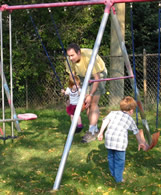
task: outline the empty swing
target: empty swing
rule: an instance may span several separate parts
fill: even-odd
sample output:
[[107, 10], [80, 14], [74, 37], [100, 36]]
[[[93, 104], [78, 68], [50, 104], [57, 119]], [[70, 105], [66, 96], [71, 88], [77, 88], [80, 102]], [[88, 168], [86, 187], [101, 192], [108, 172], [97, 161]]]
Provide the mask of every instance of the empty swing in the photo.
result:
[[[9, 12], [9, 40], [10, 58], [10, 90], [9, 88], [4, 74], [3, 61], [3, 38], [2, 33], [3, 35], [2, 26], [2, 14], [0, 14], [0, 26], [1, 32], [0, 30], [1, 38], [1, 55], [0, 70], [2, 82], [2, 118], [0, 121], [1, 122], [3, 123], [3, 131], [0, 127], [0, 132], [2, 136], [0, 139], [3, 139], [4, 141], [9, 138], [13, 139], [16, 138], [14, 134], [13, 122], [15, 122], [15, 126], [18, 132], [22, 132], [21, 131], [18, 121], [21, 120], [33, 120], [37, 118], [37, 115], [32, 113], [20, 114], [17, 115], [13, 104], [13, 78], [12, 59], [12, 33], [11, 16], [11, 12]], [[5, 91], [8, 101], [11, 111], [11, 117], [10, 119], [6, 119], [5, 116], [4, 95], [4, 91]], [[6, 133], [5, 124], [7, 122], [11, 122], [11, 136], [6, 137]]]

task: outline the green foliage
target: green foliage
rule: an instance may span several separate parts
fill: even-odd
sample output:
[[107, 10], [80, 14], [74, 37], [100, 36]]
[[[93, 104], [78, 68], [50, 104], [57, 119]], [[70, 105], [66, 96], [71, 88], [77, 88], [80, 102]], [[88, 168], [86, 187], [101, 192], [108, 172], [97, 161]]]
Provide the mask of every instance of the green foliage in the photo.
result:
[[[63, 83], [65, 81], [61, 78], [64, 78], [65, 70], [64, 64], [62, 60], [62, 49], [58, 37], [48, 10], [49, 9], [42, 8], [40, 9], [30, 9], [28, 14], [26, 10], [14, 10], [12, 13], [12, 26], [13, 52], [12, 50], [13, 58], [13, 72], [14, 92], [20, 94], [14, 94], [17, 96], [24, 96], [25, 90], [25, 83], [28, 82], [28, 85], [35, 85], [37, 92], [41, 93], [46, 89], [43, 89], [39, 81], [48, 79], [51, 80], [51, 76], [48, 70], [50, 63], [42, 46], [41, 41], [42, 41], [45, 46], [58, 75]], [[95, 5], [91, 6], [81, 6], [50, 8], [60, 36], [65, 48], [69, 43], [74, 42], [78, 43], [82, 47], [89, 48], [93, 48], [101, 21], [104, 11], [105, 5]], [[145, 47], [148, 53], [157, 52], [158, 4], [154, 2], [144, 3], [133, 3], [134, 25], [135, 49], [135, 53], [141, 53]], [[3, 12], [3, 22], [4, 44], [4, 61], [6, 78], [9, 80], [9, 44], [8, 21], [8, 12]], [[105, 31], [99, 51], [100, 56], [108, 56], [110, 53], [110, 16]], [[132, 53], [132, 46], [130, 24], [130, 4], [126, 4], [126, 43], [129, 53]], [[36, 0], [6, 0], [1, 2], [1, 4], [16, 5], [20, 5], [44, 3], [53, 3], [52, 0], [45, 1], [43, 0], [34, 1]], [[30, 20], [30, 16], [32, 16], [38, 31], [42, 39], [43, 40], [40, 41]], [[53, 2], [60, 2], [57, 0]]]
[[[143, 49], [146, 49], [147, 53], [157, 53], [158, 51], [158, 6], [158, 2], [146, 2], [142, 3], [133, 3], [133, 9], [132, 7], [133, 15], [133, 22], [134, 36], [135, 52], [138, 53], [138, 54], [143, 52]], [[129, 45], [132, 44], [130, 18], [130, 5], [127, 4], [126, 11], [127, 9], [126, 24], [127, 28], [126, 35], [126, 41], [128, 48], [131, 48], [131, 54], [132, 52], [132, 46]]]

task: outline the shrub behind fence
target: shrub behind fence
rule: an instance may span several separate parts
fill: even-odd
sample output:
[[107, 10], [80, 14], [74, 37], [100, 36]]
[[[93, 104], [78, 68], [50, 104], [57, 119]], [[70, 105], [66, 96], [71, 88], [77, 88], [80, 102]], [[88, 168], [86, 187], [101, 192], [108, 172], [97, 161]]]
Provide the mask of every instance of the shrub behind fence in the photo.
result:
[[[50, 66], [46, 68], [45, 74], [48, 75], [45, 80], [40, 78], [37, 82], [33, 82], [31, 78], [25, 79], [22, 78], [22, 83], [24, 83], [24, 88], [20, 91], [14, 87], [14, 104], [15, 108], [18, 107], [24, 107], [28, 108], [33, 107], [43, 107], [52, 106], [56, 104], [60, 104], [65, 101], [65, 98], [61, 96], [60, 92], [61, 90], [60, 86]], [[157, 96], [157, 90], [158, 68], [158, 54], [148, 54], [144, 53], [139, 55], [135, 55], [136, 79], [138, 88], [140, 93], [141, 99], [145, 109], [151, 108], [156, 106]], [[109, 81], [107, 81], [106, 86], [106, 94], [102, 95], [100, 102], [100, 106], [110, 106], [108, 102], [112, 102], [112, 105], [115, 106], [115, 102], [109, 101], [111, 91], [109, 91]], [[124, 79], [124, 95], [130, 95], [134, 96], [134, 92], [131, 86], [129, 79]], [[66, 88], [66, 79], [68, 76], [65, 70], [65, 66], [60, 69], [62, 70], [58, 70], [57, 73], [60, 77], [61, 83]], [[109, 68], [110, 56], [106, 57], [102, 57], [106, 64], [108, 70]], [[133, 69], [133, 56], [129, 55], [130, 61]], [[61, 65], [65, 59], [59, 59]], [[124, 75], [127, 76], [126, 67]], [[6, 102], [6, 106], [8, 106], [7, 99]], [[108, 77], [112, 77], [109, 75], [108, 73]]]

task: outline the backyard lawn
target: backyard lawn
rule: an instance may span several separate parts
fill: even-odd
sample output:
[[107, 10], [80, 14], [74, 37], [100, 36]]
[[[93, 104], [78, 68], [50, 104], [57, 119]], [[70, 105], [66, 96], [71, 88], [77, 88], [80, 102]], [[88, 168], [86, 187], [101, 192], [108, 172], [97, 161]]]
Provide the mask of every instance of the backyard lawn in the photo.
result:
[[[99, 142], [98, 140], [91, 142], [87, 144], [81, 143], [81, 139], [88, 127], [88, 121], [85, 113], [82, 113], [84, 128], [80, 134], [76, 134], [73, 141], [66, 164], [60, 186], [59, 191], [52, 191], [53, 186], [68, 133], [70, 126], [70, 119], [63, 108], [53, 108], [51, 109], [29, 110], [17, 109], [17, 113], [31, 112], [37, 114], [38, 118], [36, 120], [26, 121], [21, 121], [20, 124], [22, 132], [18, 134], [17, 138], [13, 140], [9, 139], [4, 143], [2, 139], [0, 140], [1, 144], [0, 179], [0, 195], [13, 195], [56, 194], [60, 195], [69, 194], [80, 194], [84, 195], [95, 194], [102, 194], [106, 195], [111, 194], [119, 195], [124, 194], [135, 194], [156, 195], [161, 194], [161, 140], [159, 137], [159, 141], [156, 147], [147, 152], [137, 151], [137, 144], [135, 136], [131, 133], [129, 133], [129, 143], [126, 155], [126, 162], [124, 174], [124, 178], [125, 182], [117, 185], [109, 173], [107, 159], [107, 152], [104, 146], [104, 141]], [[156, 114], [152, 111], [146, 114], [151, 133], [155, 133], [155, 126]], [[102, 118], [108, 113], [107, 109], [102, 107], [99, 122], [99, 126], [100, 128]], [[6, 123], [6, 134], [10, 136], [10, 124]], [[139, 128], [142, 128], [141, 120], [139, 118]], [[159, 126], [161, 131], [161, 123], [159, 120]], [[14, 134], [17, 134], [16, 129]]]

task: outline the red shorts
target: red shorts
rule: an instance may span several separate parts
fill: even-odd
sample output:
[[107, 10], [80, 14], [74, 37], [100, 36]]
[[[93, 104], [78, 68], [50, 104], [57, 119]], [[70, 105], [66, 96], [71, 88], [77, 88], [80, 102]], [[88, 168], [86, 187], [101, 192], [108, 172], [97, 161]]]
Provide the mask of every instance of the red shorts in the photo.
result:
[[75, 109], [76, 109], [76, 105], [74, 105], [70, 104], [70, 105], [66, 107], [66, 112], [67, 112], [69, 116], [74, 115]]

